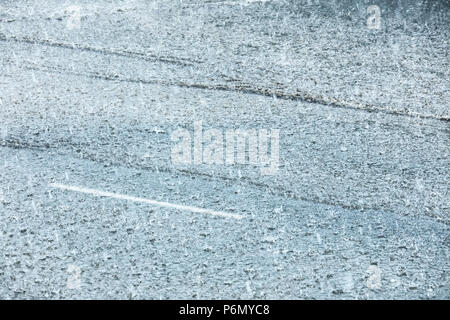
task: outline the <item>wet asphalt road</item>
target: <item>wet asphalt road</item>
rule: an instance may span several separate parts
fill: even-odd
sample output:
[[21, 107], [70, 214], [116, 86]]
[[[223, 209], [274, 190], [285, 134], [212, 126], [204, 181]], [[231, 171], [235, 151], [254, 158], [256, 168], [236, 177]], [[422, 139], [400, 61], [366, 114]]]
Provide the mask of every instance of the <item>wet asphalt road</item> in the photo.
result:
[[[40, 6], [33, 2], [5, 2], [1, 3], [0, 24], [0, 108], [0, 213], [2, 253], [0, 263], [0, 298], [151, 298], [449, 298], [449, 168], [448, 43], [447, 6], [441, 6], [427, 18], [416, 8], [407, 16], [400, 8], [382, 7], [383, 29], [375, 31], [365, 28], [364, 3], [325, 7], [285, 1], [260, 3], [238, 2], [110, 2], [81, 3], [80, 29], [67, 28], [69, 3]], [[205, 129], [280, 129], [280, 169], [275, 176], [262, 176], [257, 165], [174, 165], [171, 161], [171, 132], [183, 127], [193, 133], [193, 122], [201, 120]], [[51, 182], [241, 215], [242, 219], [220, 217], [52, 188]]]

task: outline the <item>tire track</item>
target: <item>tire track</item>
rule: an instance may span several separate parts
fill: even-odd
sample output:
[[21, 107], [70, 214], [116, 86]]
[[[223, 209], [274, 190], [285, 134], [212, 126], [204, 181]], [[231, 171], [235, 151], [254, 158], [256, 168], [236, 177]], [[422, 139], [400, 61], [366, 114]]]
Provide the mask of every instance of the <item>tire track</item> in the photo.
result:
[[[91, 154], [66, 151], [62, 151], [60, 147], [68, 147], [74, 150], [78, 149], [83, 144], [75, 144], [68, 141], [64, 144], [60, 144], [56, 146], [46, 143], [43, 145], [27, 143], [16, 139], [7, 139], [0, 142], [0, 147], [29, 150], [44, 152], [55, 152], [60, 155], [74, 157], [83, 160], [87, 160], [105, 166], [119, 167], [147, 171], [155, 173], [163, 172], [175, 175], [180, 174], [189, 177], [198, 177], [210, 181], [214, 181], [229, 182], [238, 185], [244, 184], [250, 186], [274, 196], [317, 204], [333, 206], [348, 210], [364, 211], [373, 210], [380, 210], [394, 214], [399, 214], [391, 208], [384, 206], [374, 206], [352, 205], [316, 198], [303, 197], [297, 194], [293, 191], [279, 185], [271, 185], [264, 183], [255, 181], [248, 177], [235, 178], [219, 174], [211, 174], [191, 169], [176, 169], [166, 166], [145, 166], [137, 164], [137, 157], [131, 157], [132, 161], [125, 163], [118, 161], [113, 161], [110, 157], [108, 160], [99, 158]], [[450, 226], [450, 221], [444, 220], [436, 215], [426, 212], [425, 216], [432, 218], [437, 222]]]
[[149, 171], [157, 173], [161, 172], [175, 174], [181, 174], [190, 177], [194, 176], [206, 178], [213, 181], [225, 181], [240, 184], [243, 182], [264, 191], [268, 192], [272, 195], [315, 203], [336, 206], [346, 209], [361, 210], [369, 210], [375, 208], [360, 206], [339, 204], [333, 202], [307, 198], [296, 195], [294, 191], [289, 190], [280, 186], [273, 186], [263, 183], [255, 181], [247, 177], [242, 177], [238, 179], [232, 177], [216, 174], [214, 175], [190, 169], [173, 169], [167, 166], [144, 166], [135, 164], [132, 162], [124, 163], [110, 159], [108, 161], [102, 160], [92, 155], [85, 153], [77, 153], [73, 154], [62, 151], [60, 147], [70, 147], [74, 150], [79, 148], [79, 145], [71, 143], [61, 144], [57, 146], [51, 145], [47, 143], [42, 145], [29, 143], [15, 139], [6, 139], [0, 142], [0, 147], [47, 152], [55, 151], [57, 154], [74, 156], [79, 159], [91, 161], [103, 165]]
[[[62, 70], [67, 74], [108, 81], [114, 81], [152, 85], [157, 84], [184, 88], [223, 91], [257, 95], [269, 97], [274, 97], [279, 99], [306, 102], [329, 106], [330, 107], [357, 110], [372, 113], [378, 113], [415, 118], [430, 119], [447, 122], [450, 122], [450, 117], [442, 115], [426, 114], [410, 111], [399, 110], [392, 106], [388, 107], [377, 106], [362, 102], [341, 100], [333, 97], [329, 97], [321, 95], [314, 95], [297, 89], [295, 93], [285, 92], [279, 88], [262, 87], [246, 83], [238, 79], [232, 79], [225, 75], [219, 75], [229, 82], [236, 83], [235, 85], [223, 84], [193, 83], [188, 83], [181, 81], [166, 81], [158, 79], [153, 80], [137, 79], [129, 77], [96, 73], [89, 73], [75, 72], [71, 70], [58, 67], [43, 66], [45, 69], [31, 69], [37, 71], [61, 73]], [[191, 67], [197, 64], [202, 64], [203, 61], [168, 56], [164, 57], [126, 50], [117, 50], [93, 47], [41, 39], [33, 39], [29, 37], [7, 36], [0, 32], [0, 41], [24, 43], [91, 52], [106, 55], [113, 55], [128, 58], [142, 59], [144, 61], [168, 63], [184, 67]]]
[[100, 48], [96, 47], [80, 45], [81, 44], [59, 42], [43, 39], [35, 39], [25, 36], [18, 37], [18, 36], [7, 36], [1, 33], [0, 34], [0, 41], [22, 43], [46, 46], [48, 47], [52, 47], [96, 53], [104, 55], [111, 55], [129, 58], [135, 58], [151, 62], [161, 62], [185, 67], [187, 66], [191, 67], [197, 64], [203, 63], [202, 61], [190, 59], [168, 56], [162, 57], [157, 55], [141, 52], [137, 52], [129, 50], [113, 49]]
[[299, 101], [322, 105], [337, 108], [354, 110], [372, 113], [377, 113], [412, 118], [429, 119], [446, 122], [450, 122], [450, 117], [428, 114], [424, 114], [416, 112], [399, 110], [394, 108], [389, 108], [353, 101], [345, 101], [330, 97], [319, 95], [313, 95], [306, 92], [302, 92], [297, 89], [297, 93], [291, 93], [285, 92], [281, 89], [264, 87], [260, 87], [234, 80], [230, 80], [230, 82], [238, 82], [234, 85], [226, 84], [190, 83], [179, 81], [167, 81], [159, 79], [147, 80], [122, 76], [117, 74], [107, 74], [83, 72], [76, 72], [72, 70], [60, 67], [42, 66], [32, 66], [25, 66], [26, 69], [36, 71], [60, 74], [63, 72], [68, 75], [84, 77], [98, 80], [122, 82], [132, 83], [146, 85], [157, 85], [174, 86], [182, 88], [219, 91], [232, 92], [270, 97], [284, 100]]

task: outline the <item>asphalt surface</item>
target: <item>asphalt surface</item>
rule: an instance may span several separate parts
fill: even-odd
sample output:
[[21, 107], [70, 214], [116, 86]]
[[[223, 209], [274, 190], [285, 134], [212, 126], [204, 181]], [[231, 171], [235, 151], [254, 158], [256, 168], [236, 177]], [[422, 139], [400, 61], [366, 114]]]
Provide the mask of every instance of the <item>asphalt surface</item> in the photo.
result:
[[[380, 2], [382, 22], [380, 31], [366, 29], [366, 1], [308, 5], [293, 1], [176, 1], [80, 2], [80, 29], [67, 28], [69, 3], [2, 2], [0, 8], [0, 167], [0, 236], [2, 247], [0, 266], [0, 297], [8, 299], [56, 299], [265, 298], [269, 299], [320, 298], [449, 299], [449, 202], [450, 160], [448, 27], [449, 6], [444, 3], [432, 6], [427, 3], [393, 6]], [[262, 176], [258, 165], [173, 165], [171, 133], [182, 127], [193, 133], [194, 121], [202, 121], [204, 129], [280, 129], [280, 168], [276, 175]], [[55, 188], [53, 183], [227, 213], [241, 217], [237, 219]]]

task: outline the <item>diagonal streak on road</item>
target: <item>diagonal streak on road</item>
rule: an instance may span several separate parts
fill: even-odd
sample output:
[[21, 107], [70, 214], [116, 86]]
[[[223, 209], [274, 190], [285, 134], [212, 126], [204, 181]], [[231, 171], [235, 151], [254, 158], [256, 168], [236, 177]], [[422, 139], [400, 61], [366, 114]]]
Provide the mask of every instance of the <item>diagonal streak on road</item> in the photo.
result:
[[224, 212], [190, 206], [176, 204], [137, 197], [121, 194], [109, 192], [88, 188], [74, 186], [56, 183], [50, 183], [49, 186], [60, 189], [93, 195], [95, 196], [111, 198], [130, 201], [174, 209], [185, 211], [190, 211], [196, 213], [200, 213], [210, 215], [223, 217], [227, 218], [242, 219], [242, 216], [240, 215]]

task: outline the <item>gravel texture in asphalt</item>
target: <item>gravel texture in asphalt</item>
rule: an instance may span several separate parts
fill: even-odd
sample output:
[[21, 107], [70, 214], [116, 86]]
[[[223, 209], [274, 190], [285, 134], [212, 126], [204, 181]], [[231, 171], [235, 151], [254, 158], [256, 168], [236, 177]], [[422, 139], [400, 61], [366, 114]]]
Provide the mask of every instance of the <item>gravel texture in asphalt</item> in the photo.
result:
[[[448, 47], [450, 7], [446, 1], [379, 1], [380, 29], [367, 28], [369, 1], [137, 1], [77, 1], [79, 2], [0, 1], [0, 247], [0, 298], [13, 299], [147, 298], [246, 298], [250, 299], [345, 298], [375, 299], [449, 298], [450, 128]], [[201, 121], [204, 135], [211, 128], [224, 137], [228, 129], [279, 131], [279, 164], [274, 175], [262, 175], [260, 163], [227, 165], [190, 162], [182, 165], [173, 162], [174, 132], [187, 131], [195, 153], [195, 124]], [[224, 212], [241, 217], [237, 219], [140, 202], [135, 198]], [[123, 199], [55, 188], [54, 183], [121, 195]]]

